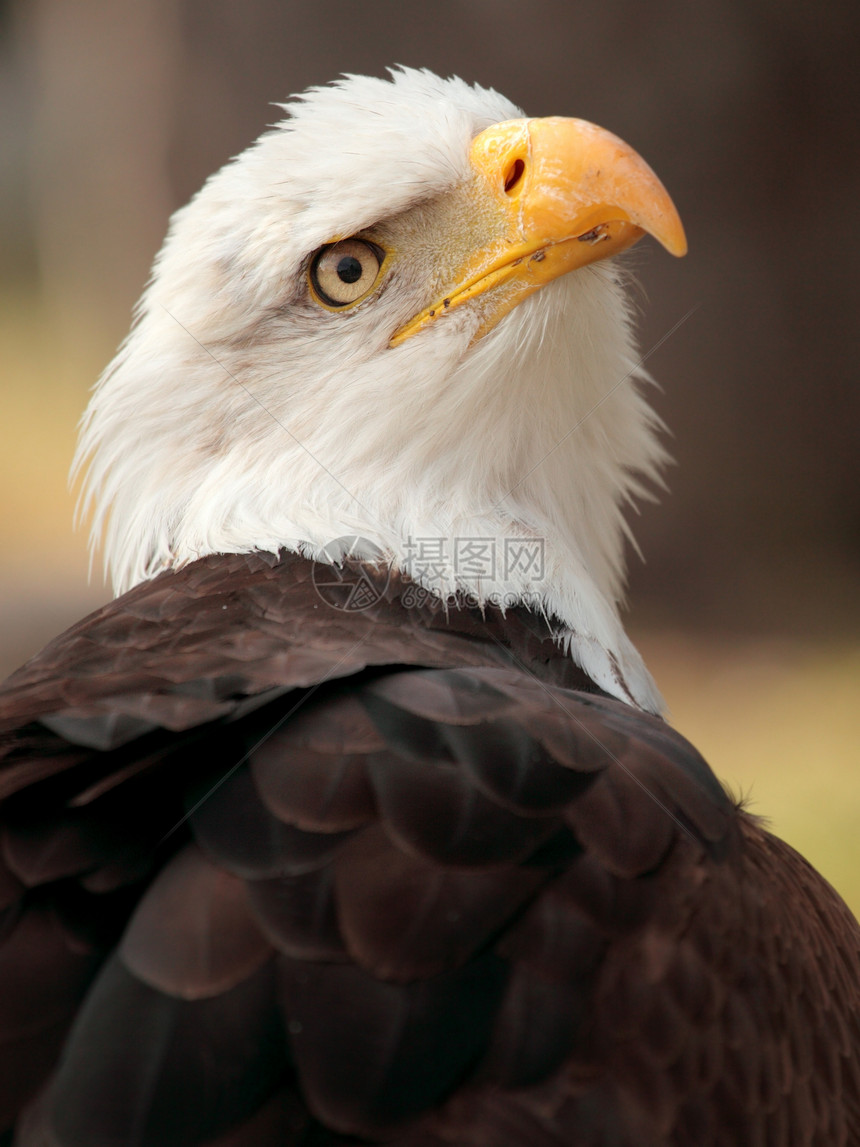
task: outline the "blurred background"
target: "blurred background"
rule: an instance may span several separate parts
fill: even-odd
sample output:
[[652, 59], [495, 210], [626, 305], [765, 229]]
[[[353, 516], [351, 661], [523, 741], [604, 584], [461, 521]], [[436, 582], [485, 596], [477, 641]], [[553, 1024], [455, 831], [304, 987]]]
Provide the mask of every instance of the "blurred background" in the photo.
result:
[[85, 530], [74, 533], [66, 477], [86, 393], [123, 336], [169, 217], [215, 169], [281, 116], [272, 103], [346, 71], [381, 74], [389, 63], [422, 66], [496, 87], [533, 114], [575, 115], [600, 123], [636, 146], [668, 186], [686, 224], [691, 254], [679, 263], [646, 241], [630, 256], [638, 273], [641, 345], [660, 387], [653, 401], [672, 431], [669, 494], [643, 509], [634, 527], [647, 561], [631, 556], [629, 625], [666, 694], [674, 723], [701, 748], [718, 773], [860, 908], [860, 767], [856, 726], [860, 685], [860, 492], [857, 438], [858, 160], [860, 6], [848, 0], [823, 5], [779, 0], [599, 0], [434, 0], [433, 4], [377, 0], [6, 0], [0, 3], [0, 359], [3, 373], [0, 439], [0, 671], [10, 671], [63, 627], [108, 598], [98, 563], [88, 584]]

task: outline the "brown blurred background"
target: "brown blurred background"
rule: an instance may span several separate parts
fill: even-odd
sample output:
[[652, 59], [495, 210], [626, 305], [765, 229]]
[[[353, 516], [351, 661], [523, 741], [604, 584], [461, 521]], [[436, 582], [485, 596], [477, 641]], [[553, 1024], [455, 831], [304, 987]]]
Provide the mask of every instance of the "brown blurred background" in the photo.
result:
[[3, 399], [0, 433], [0, 670], [10, 670], [60, 629], [107, 597], [97, 568], [88, 587], [85, 534], [72, 532], [66, 474], [86, 393], [124, 333], [170, 213], [214, 170], [280, 116], [272, 102], [346, 71], [380, 74], [393, 62], [426, 67], [497, 87], [533, 114], [570, 114], [594, 120], [630, 141], [661, 175], [686, 221], [691, 254], [677, 263], [651, 244], [637, 247], [642, 350], [649, 352], [692, 306], [697, 309], [647, 360], [662, 387], [654, 402], [673, 432], [670, 494], [634, 523], [647, 562], [631, 559], [630, 625], [666, 693], [675, 723], [700, 746], [718, 770], [834, 881], [860, 910], [860, 774], [855, 726], [860, 677], [860, 491], [857, 437], [858, 158], [860, 8], [855, 2], [783, 3], [776, 0], [602, 0], [472, 0], [392, 3], [387, 0], [74, 0], [8, 0], [0, 5], [0, 281]]

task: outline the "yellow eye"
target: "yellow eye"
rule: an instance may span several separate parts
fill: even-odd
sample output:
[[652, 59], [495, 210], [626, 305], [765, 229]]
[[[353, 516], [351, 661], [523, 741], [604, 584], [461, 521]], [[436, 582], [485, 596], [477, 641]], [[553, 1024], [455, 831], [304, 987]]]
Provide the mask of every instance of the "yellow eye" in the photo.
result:
[[322, 248], [313, 259], [309, 272], [310, 285], [317, 300], [325, 306], [336, 308], [346, 307], [359, 301], [371, 290], [378, 278], [384, 252], [374, 244], [356, 239], [347, 239]]

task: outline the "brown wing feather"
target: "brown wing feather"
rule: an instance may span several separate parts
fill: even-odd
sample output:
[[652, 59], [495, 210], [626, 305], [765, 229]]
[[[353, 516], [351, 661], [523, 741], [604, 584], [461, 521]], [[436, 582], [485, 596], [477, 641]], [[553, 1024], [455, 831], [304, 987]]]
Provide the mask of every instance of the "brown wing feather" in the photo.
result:
[[379, 600], [360, 614], [330, 608], [315, 594], [309, 562], [258, 556], [210, 558], [138, 588], [60, 637], [0, 691], [2, 843], [0, 866], [0, 1110], [7, 1121], [43, 1087], [19, 1122], [18, 1147], [325, 1145], [385, 1141], [404, 1147], [680, 1147], [693, 1144], [856, 1144], [860, 1122], [860, 930], [838, 898], [802, 860], [733, 806], [696, 752], [664, 724], [599, 694], [555, 647], [545, 622], [530, 615], [404, 608], [402, 583], [378, 580]]

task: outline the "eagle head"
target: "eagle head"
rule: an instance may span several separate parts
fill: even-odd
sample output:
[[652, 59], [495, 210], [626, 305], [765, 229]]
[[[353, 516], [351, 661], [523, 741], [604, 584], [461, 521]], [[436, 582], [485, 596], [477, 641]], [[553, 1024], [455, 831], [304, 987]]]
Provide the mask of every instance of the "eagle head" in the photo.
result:
[[[441, 595], [468, 592], [482, 604], [527, 604], [553, 619], [559, 639], [599, 685], [640, 706], [656, 710], [660, 698], [617, 616], [624, 575], [625, 504], [646, 491], [663, 460], [658, 421], [640, 393], [645, 376], [635, 350], [623, 274], [613, 258], [648, 231], [676, 255], [686, 249], [681, 224], [666, 191], [641, 158], [618, 138], [579, 119], [529, 119], [497, 92], [421, 71], [399, 68], [386, 80], [354, 76], [309, 91], [284, 106], [288, 116], [208, 180], [191, 202], [175, 214], [129, 336], [96, 387], [84, 421], [75, 466], [86, 471], [82, 498], [118, 591], [209, 553], [291, 549], [311, 555], [339, 539], [353, 537]], [[540, 546], [540, 561], [518, 567], [502, 558], [516, 542]], [[471, 542], [472, 564], [456, 561], [463, 540]], [[414, 559], [421, 545], [437, 559], [420, 568]], [[486, 560], [478, 567], [473, 559], [479, 542]]]

